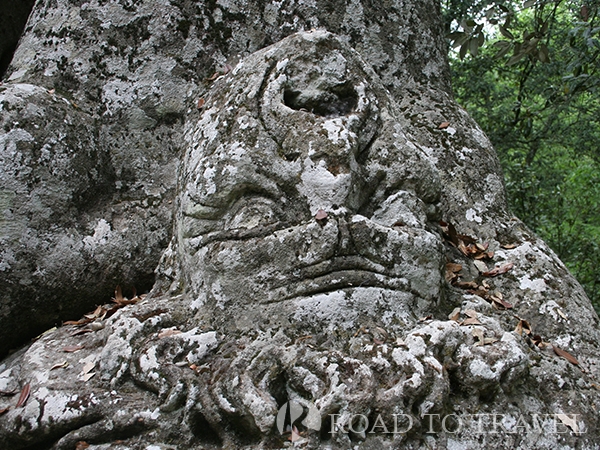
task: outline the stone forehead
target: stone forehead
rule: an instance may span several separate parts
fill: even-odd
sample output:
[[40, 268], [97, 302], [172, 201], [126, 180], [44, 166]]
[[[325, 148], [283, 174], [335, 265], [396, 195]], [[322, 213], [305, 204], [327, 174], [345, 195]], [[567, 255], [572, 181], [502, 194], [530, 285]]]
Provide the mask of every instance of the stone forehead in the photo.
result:
[[231, 188], [217, 189], [220, 185], [232, 184], [243, 185], [245, 173], [251, 174], [253, 184], [258, 179], [252, 167], [261, 167], [262, 191], [274, 193], [278, 190], [266, 178], [277, 178], [277, 184], [295, 184], [308, 156], [317, 164], [322, 155], [326, 156], [328, 167], [334, 173], [378, 173], [379, 182], [384, 171], [388, 186], [379, 195], [390, 195], [389, 189], [398, 188], [401, 180], [411, 179], [416, 191], [423, 191], [427, 201], [437, 198], [438, 177], [426, 154], [407, 139], [397, 119], [394, 104], [376, 76], [364, 63], [355, 51], [351, 49], [338, 37], [328, 32], [314, 31], [296, 34], [243, 60], [229, 73], [216, 81], [205, 99], [200, 120], [189, 128], [187, 134], [188, 146], [180, 187], [198, 199], [211, 196], [211, 202], [224, 200]]

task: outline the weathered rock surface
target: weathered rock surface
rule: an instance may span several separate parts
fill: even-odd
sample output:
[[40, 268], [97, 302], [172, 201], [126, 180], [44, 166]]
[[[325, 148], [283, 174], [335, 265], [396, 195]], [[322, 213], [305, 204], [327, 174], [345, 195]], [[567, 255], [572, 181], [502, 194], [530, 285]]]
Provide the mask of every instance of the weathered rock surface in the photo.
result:
[[[63, 320], [73, 319], [109, 298], [117, 284], [143, 292], [150, 289], [154, 281], [154, 270], [172, 232], [177, 166], [185, 147], [182, 132], [185, 120], [196, 118], [198, 100], [203, 97], [215, 74], [226, 72], [242, 57], [298, 31], [324, 27], [361, 52], [389, 90], [407, 100], [411, 95], [428, 109], [421, 118], [429, 123], [429, 95], [436, 98], [449, 90], [449, 71], [444, 59], [445, 49], [434, 2], [379, 4], [356, 1], [279, 2], [257, 1], [198, 2], [186, 0], [101, 1], [47, 0], [37, 2], [2, 85], [0, 151], [4, 156], [0, 172], [21, 174], [0, 184], [1, 219], [0, 294], [0, 355]], [[44, 159], [55, 153], [66, 161], [58, 171], [44, 165]], [[97, 173], [82, 173], [96, 158], [100, 163]], [[46, 190], [45, 199], [36, 199], [38, 189]], [[26, 126], [16, 117], [28, 117]], [[3, 12], [13, 7], [0, 3]], [[72, 175], [70, 181], [63, 178], [66, 171]], [[84, 174], [80, 182], [73, 173]], [[76, 154], [79, 161], [67, 160]]]
[[[0, 418], [0, 441], [8, 448], [73, 448], [81, 441], [92, 444], [89, 448], [417, 448], [597, 448], [600, 444], [598, 421], [598, 319], [583, 291], [548, 247], [507, 213], [499, 166], [486, 137], [443, 91], [405, 80], [406, 95], [390, 91], [371, 67], [342, 38], [320, 30], [296, 34], [243, 59], [204, 94], [201, 112], [187, 116], [174, 210], [175, 233], [159, 264], [158, 281], [150, 295], [130, 306], [100, 308], [79, 326], [66, 326], [50, 331], [0, 364], [0, 391], [30, 394], [19, 407], [17, 396], [0, 398], [0, 409], [10, 407]], [[70, 178], [57, 170], [56, 179], [75, 202], [119, 174], [102, 149], [93, 152], [92, 138], [81, 132], [69, 148], [87, 148], [61, 170], [88, 174]], [[80, 114], [51, 96], [39, 108], [54, 108], [75, 124]], [[38, 88], [12, 84], [7, 91], [15, 98]], [[300, 405], [304, 415], [285, 418], [285, 402]], [[277, 428], [292, 422], [297, 427], [290, 436]], [[57, 207], [68, 208], [71, 202], [58, 197]], [[359, 421], [367, 419], [371, 425], [365, 431]], [[40, 164], [40, 177], [51, 169]], [[99, 171], [86, 173], [89, 163]]]

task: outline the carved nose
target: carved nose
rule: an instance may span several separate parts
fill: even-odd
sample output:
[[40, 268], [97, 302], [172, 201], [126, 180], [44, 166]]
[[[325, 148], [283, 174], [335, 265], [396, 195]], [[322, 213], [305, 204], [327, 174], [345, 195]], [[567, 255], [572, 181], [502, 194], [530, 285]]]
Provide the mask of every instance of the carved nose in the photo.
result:
[[344, 256], [355, 255], [357, 254], [356, 250], [350, 230], [349, 224], [347, 218], [344, 216], [340, 216], [338, 219], [338, 239], [336, 255], [339, 256]]

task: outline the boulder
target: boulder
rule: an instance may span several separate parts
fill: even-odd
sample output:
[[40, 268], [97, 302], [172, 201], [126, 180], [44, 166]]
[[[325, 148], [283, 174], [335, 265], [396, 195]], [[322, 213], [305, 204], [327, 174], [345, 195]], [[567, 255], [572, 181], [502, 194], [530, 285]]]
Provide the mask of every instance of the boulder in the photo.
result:
[[[0, 441], [8, 448], [217, 448], [519, 448], [526, 449], [593, 448], [598, 446], [598, 319], [583, 291], [551, 250], [508, 212], [497, 158], [485, 136], [443, 90], [406, 81], [406, 95], [392, 91], [344, 37], [320, 29], [294, 34], [244, 58], [214, 80], [183, 124], [181, 160], [173, 204], [174, 232], [157, 268], [157, 281], [149, 295], [128, 298], [117, 290], [113, 303], [107, 303], [72, 324], [49, 330], [28, 346], [9, 356], [0, 365], [0, 391], [11, 395], [0, 397]], [[108, 163], [105, 170], [70, 178], [58, 171], [53, 179], [76, 199], [119, 175]], [[69, 165], [68, 174], [111, 159], [85, 145], [87, 134], [79, 133], [75, 144], [90, 149]], [[50, 93], [45, 106], [78, 119], [66, 102], [56, 104]], [[16, 95], [37, 88], [14, 85], [10, 95]], [[51, 170], [41, 164], [40, 175]]]

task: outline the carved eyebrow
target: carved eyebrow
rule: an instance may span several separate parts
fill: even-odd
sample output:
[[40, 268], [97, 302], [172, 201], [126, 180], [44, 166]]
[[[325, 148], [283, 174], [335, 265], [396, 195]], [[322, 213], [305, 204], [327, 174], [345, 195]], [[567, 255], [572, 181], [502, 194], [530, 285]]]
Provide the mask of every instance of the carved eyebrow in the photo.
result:
[[198, 247], [202, 247], [216, 241], [220, 241], [237, 240], [237, 241], [246, 240], [259, 237], [265, 237], [272, 234], [277, 231], [291, 227], [291, 224], [282, 221], [271, 224], [262, 226], [260, 225], [250, 229], [242, 228], [212, 232], [204, 235], [200, 244]]

